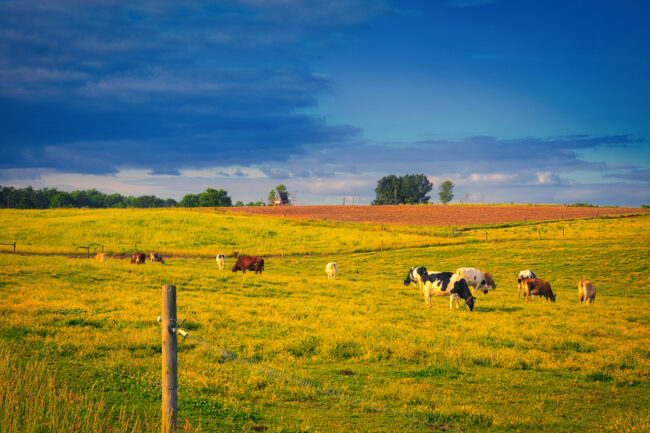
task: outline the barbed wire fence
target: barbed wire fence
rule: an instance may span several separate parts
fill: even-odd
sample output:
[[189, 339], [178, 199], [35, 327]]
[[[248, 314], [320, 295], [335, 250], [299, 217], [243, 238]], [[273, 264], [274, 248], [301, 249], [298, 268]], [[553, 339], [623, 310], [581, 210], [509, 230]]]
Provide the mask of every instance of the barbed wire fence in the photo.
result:
[[[231, 362], [261, 374], [267, 377], [309, 390], [325, 396], [333, 397], [357, 407], [378, 413], [403, 419], [409, 423], [433, 430], [462, 432], [460, 427], [443, 418], [432, 418], [425, 414], [410, 414], [406, 412], [359, 395], [321, 384], [314, 380], [270, 366], [245, 357], [232, 350], [219, 345], [216, 341], [193, 335], [182, 329], [180, 322], [174, 331], [183, 338], [178, 341], [191, 341], [226, 362]], [[110, 376], [117, 376], [140, 383], [144, 386], [153, 390], [164, 390], [159, 370], [154, 376], [159, 379], [153, 379], [151, 374], [135, 374], [122, 367], [106, 367], [94, 362], [76, 359], [62, 358], [56, 361], [67, 365], [80, 367], [84, 369], [104, 373]], [[54, 309], [49, 312], [82, 315], [92, 317], [98, 314], [79, 309]], [[36, 351], [27, 351], [23, 349], [16, 353], [22, 359], [32, 359], [34, 355], [42, 356], [46, 354]], [[46, 366], [51, 367], [48, 362], [44, 362]]]

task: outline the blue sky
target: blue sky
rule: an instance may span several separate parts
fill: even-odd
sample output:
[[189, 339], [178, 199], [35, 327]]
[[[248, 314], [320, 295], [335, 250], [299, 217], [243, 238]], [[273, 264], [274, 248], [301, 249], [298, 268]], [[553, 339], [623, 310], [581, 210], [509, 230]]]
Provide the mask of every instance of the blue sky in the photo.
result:
[[646, 1], [528, 1], [524, 0], [340, 1], [250, 0], [211, 3], [196, 1], [173, 2], [137, 1], [119, 5], [107, 0], [4, 1], [0, 1], [0, 181], [2, 185], [98, 189], [109, 192], [177, 197], [209, 187], [225, 188], [235, 200], [260, 200], [277, 183], [286, 183], [299, 204], [335, 204], [353, 196], [358, 204], [372, 201], [377, 180], [386, 174], [425, 173], [436, 186], [445, 178], [455, 181], [457, 197], [474, 202], [591, 203], [625, 205], [650, 204], [650, 27], [650, 7]]

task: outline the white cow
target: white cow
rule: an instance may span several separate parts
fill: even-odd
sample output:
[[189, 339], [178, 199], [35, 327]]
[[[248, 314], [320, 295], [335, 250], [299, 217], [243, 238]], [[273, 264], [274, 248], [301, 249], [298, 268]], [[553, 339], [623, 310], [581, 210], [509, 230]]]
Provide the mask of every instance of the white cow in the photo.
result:
[[523, 279], [536, 279], [537, 277], [535, 273], [531, 270], [529, 270], [531, 269], [521, 270], [518, 276], [518, 297], [520, 297], [521, 292], [523, 288], [521, 283]]
[[467, 282], [468, 286], [474, 287], [475, 289], [480, 290], [485, 294], [487, 294], [489, 290], [490, 286], [483, 272], [478, 269], [474, 268], [464, 267], [457, 269], [455, 273], [463, 277]]
[[329, 279], [331, 279], [335, 280], [337, 275], [337, 266], [336, 262], [331, 262], [326, 265], [325, 270], [329, 281]]
[[223, 270], [225, 266], [225, 255], [223, 254], [219, 254], [216, 256], [216, 260], [218, 264], [219, 270]]

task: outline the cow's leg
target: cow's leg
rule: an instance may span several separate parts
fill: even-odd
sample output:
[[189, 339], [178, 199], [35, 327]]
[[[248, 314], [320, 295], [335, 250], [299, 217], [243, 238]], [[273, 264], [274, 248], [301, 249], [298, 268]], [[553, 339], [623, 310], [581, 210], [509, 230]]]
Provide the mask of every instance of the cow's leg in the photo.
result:
[[431, 308], [431, 302], [430, 304], [431, 294], [431, 287], [427, 285], [425, 285], [423, 289], [423, 295], [425, 302], [425, 304], [427, 308]]
[[454, 299], [453, 295], [450, 295], [450, 309], [454, 308], [453, 307], [453, 297]]

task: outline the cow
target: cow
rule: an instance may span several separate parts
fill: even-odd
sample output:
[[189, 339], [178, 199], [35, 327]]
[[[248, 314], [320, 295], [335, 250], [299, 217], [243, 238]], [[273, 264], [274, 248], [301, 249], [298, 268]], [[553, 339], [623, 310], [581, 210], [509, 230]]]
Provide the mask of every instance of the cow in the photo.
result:
[[232, 273], [240, 270], [244, 273], [247, 270], [255, 271], [256, 275], [258, 272], [261, 274], [264, 268], [264, 259], [260, 257], [252, 256], [240, 256], [232, 269]]
[[225, 266], [225, 262], [226, 258], [224, 254], [218, 254], [216, 257], [217, 265], [218, 263], [219, 270], [223, 270]]
[[543, 296], [549, 301], [555, 302], [556, 297], [553, 293], [550, 285], [547, 281], [539, 279], [528, 279], [524, 278], [521, 282], [526, 300], [528, 303], [530, 296], [536, 295]]
[[[468, 285], [474, 288], [483, 292], [483, 294], [487, 294], [489, 290], [490, 286], [483, 272], [475, 268], [471, 268], [463, 267], [458, 269], [457, 269], [455, 273], [461, 276], [466, 280]], [[490, 277], [493, 286], [495, 284]]]
[[150, 261], [153, 263], [159, 263], [164, 264], [164, 261], [161, 255], [157, 252], [151, 252], [150, 255]]
[[105, 253], [97, 253], [95, 257], [95, 260], [100, 262], [104, 262], [105, 260]]
[[417, 285], [420, 289], [423, 294], [423, 286], [427, 279], [428, 273], [425, 267], [412, 267], [409, 271], [405, 280], [404, 281], [404, 285], [407, 286], [411, 284]]
[[132, 256], [131, 260], [131, 264], [144, 264], [146, 259], [146, 255], [143, 253], [134, 253]]
[[335, 280], [337, 275], [337, 271], [338, 271], [336, 262], [331, 262], [326, 265], [326, 266], [325, 270], [329, 281], [329, 279], [331, 279]]
[[579, 301], [582, 303], [592, 303], [595, 301], [596, 291], [594, 284], [587, 280], [583, 280], [578, 283]]
[[465, 300], [466, 304], [470, 311], [473, 311], [474, 305], [474, 298], [471, 293], [467, 282], [462, 276], [456, 273], [448, 272], [441, 272], [437, 273], [428, 273], [426, 281], [424, 285], [424, 295], [426, 306], [431, 309], [430, 299], [432, 295], [450, 295], [450, 308], [453, 308], [453, 301], [456, 300], [456, 307], [458, 310], [460, 298]]
[[531, 270], [529, 270], [531, 269], [521, 270], [518, 276], [518, 297], [522, 296], [521, 295], [521, 291], [523, 290], [522, 281], [524, 279], [536, 279], [537, 277], [535, 273]]

